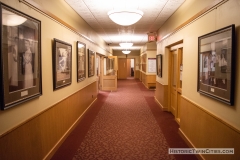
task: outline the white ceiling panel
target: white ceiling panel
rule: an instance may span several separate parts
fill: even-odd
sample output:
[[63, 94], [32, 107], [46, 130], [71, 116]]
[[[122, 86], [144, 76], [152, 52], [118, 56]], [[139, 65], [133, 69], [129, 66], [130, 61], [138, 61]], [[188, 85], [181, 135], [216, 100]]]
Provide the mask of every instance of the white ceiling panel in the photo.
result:
[[[176, 10], [185, 0], [65, 0], [102, 38], [106, 41], [106, 44], [111, 44], [110, 46], [114, 49], [119, 49], [119, 43], [125, 41], [130, 41], [134, 43], [133, 48], [138, 49], [148, 41], [147, 33], [152, 32], [156, 32], [162, 25]], [[107, 14], [110, 10], [119, 8], [120, 9], [141, 9], [144, 13], [143, 17], [137, 23], [127, 27], [120, 26], [111, 21]]]

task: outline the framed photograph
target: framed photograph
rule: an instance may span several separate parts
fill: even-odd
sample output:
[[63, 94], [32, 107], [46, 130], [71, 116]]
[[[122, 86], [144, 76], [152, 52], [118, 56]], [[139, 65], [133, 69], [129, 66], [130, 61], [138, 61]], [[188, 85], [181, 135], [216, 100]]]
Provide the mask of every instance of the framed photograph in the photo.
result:
[[1, 21], [1, 54], [0, 58], [1, 60], [0, 87], [1, 97], [0, 106], [2, 110], [12, 107], [42, 95], [41, 65], [41, 22], [34, 18], [12, 8], [0, 3]]
[[160, 53], [159, 56], [158, 54], [156, 58], [157, 60], [157, 75], [158, 77], [162, 77], [162, 56]]
[[231, 25], [229, 26], [199, 37], [198, 40], [198, 85], [197, 89], [199, 93], [203, 94], [210, 97], [225, 103], [229, 105], [233, 105], [233, 101], [234, 93], [233, 89], [234, 81], [234, 71], [235, 61], [234, 63], [235, 55], [235, 25]]
[[88, 77], [90, 77], [94, 76], [95, 72], [94, 74], [95, 70], [95, 65], [94, 67], [95, 61], [95, 52], [91, 51], [92, 50], [88, 49]]
[[53, 90], [56, 90], [60, 88], [64, 87], [71, 84], [72, 80], [72, 45], [57, 39], [54, 39], [53, 44]]
[[85, 44], [81, 42], [77, 41], [76, 47], [77, 49], [76, 54], [77, 52], [77, 82], [79, 82], [83, 81], [86, 77], [86, 44]]
[[156, 73], [156, 58], [148, 58], [148, 73]]

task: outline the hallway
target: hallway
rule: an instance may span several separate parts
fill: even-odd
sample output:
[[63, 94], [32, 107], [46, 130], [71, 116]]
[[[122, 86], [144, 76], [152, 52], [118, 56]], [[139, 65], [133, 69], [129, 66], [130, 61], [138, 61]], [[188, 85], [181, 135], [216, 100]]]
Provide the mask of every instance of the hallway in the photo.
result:
[[154, 91], [146, 89], [142, 83], [138, 80], [132, 79], [127, 80], [118, 80], [118, 88], [117, 92], [99, 92], [97, 101], [93, 105], [85, 114], [81, 121], [78, 125], [61, 146], [52, 158], [53, 159], [71, 159], [75, 160], [80, 159], [84, 160], [95, 159], [105, 159], [114, 160], [118, 159], [143, 160], [150, 160], [154, 159], [158, 160], [179, 159], [198, 159], [193, 155], [168, 155], [168, 148], [186, 148], [188, 147], [178, 134], [178, 125], [175, 121], [173, 115], [167, 112], [163, 112], [154, 101]]

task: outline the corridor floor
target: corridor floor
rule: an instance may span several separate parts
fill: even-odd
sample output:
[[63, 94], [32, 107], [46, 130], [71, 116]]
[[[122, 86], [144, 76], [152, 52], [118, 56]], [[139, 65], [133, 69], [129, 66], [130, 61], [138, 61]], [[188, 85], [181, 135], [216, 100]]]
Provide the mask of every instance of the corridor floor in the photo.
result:
[[154, 91], [146, 89], [140, 81], [132, 79], [127, 80], [118, 80], [118, 92], [99, 92], [98, 99], [84, 116], [82, 120], [61, 146], [52, 158], [52, 159], [91, 160], [155, 160], [194, 159], [198, 159], [193, 155], [176, 155], [168, 154], [168, 148], [186, 148], [188, 147], [177, 132], [179, 127], [170, 113], [161, 111], [161, 110], [154, 100]]

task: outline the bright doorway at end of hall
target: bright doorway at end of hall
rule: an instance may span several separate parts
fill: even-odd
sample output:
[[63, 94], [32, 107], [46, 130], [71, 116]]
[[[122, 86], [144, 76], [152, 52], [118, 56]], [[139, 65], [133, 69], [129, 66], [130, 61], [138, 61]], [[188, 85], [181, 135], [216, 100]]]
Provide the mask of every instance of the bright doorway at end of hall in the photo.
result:
[[127, 59], [127, 77], [134, 77], [134, 59]]

